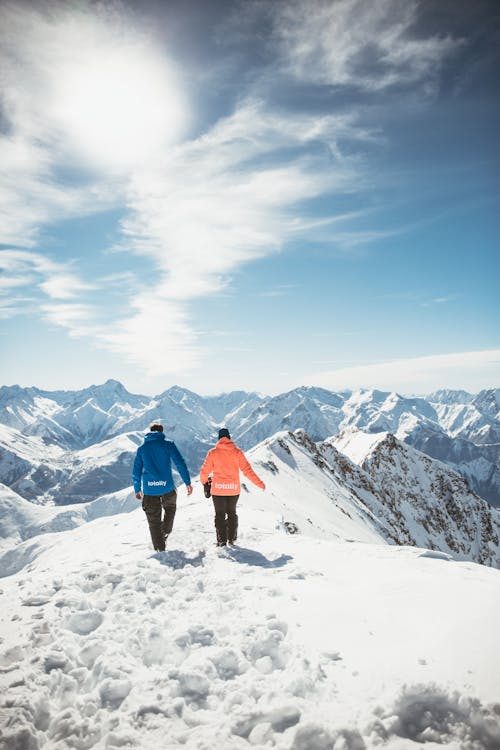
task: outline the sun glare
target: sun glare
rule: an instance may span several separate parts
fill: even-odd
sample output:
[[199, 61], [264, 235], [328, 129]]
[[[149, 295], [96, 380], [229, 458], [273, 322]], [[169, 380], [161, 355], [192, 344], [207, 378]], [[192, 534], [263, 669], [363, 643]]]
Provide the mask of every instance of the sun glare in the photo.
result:
[[70, 141], [87, 158], [99, 164], [118, 169], [126, 169], [158, 156], [159, 152], [178, 138], [185, 120], [185, 106], [179, 89], [164, 63], [122, 50], [114, 53], [103, 53], [88, 61], [68, 66], [59, 78], [56, 93], [55, 110], [62, 127]]

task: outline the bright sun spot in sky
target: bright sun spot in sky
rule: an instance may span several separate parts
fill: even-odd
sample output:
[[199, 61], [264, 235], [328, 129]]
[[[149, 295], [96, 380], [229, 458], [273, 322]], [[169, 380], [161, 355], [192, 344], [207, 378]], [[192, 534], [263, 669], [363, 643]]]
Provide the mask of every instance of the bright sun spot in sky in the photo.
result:
[[113, 52], [105, 52], [93, 56], [91, 60], [80, 60], [68, 66], [59, 78], [55, 91], [54, 111], [62, 129], [70, 143], [95, 163], [111, 168], [128, 169], [159, 155], [159, 151], [179, 138], [186, 119], [186, 108], [178, 85], [164, 63], [124, 49]]

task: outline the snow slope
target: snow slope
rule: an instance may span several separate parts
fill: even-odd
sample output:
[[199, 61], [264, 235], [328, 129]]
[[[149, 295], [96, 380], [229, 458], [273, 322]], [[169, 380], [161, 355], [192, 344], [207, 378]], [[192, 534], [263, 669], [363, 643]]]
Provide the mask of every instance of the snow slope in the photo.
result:
[[[43, 534], [68, 530], [100, 517], [129, 512], [137, 508], [137, 501], [133, 492], [128, 489], [102, 496], [91, 502], [65, 506], [37, 506], [18, 495], [4, 485], [0, 485], [0, 554], [13, 549], [21, 542]], [[0, 577], [13, 572], [7, 555], [0, 557]], [[11, 557], [17, 558], [15, 552]]]
[[[386, 433], [368, 434], [353, 432], [316, 444], [302, 429], [291, 433], [279, 433], [247, 453], [258, 473], [266, 478], [269, 509], [281, 514], [298, 525], [302, 533], [330, 537], [340, 534], [342, 538], [369, 542], [386, 541], [392, 544], [406, 544], [430, 548], [463, 560], [469, 560], [500, 568], [500, 513], [472, 492], [463, 478], [445, 465], [431, 459]], [[358, 457], [359, 467], [349, 460], [350, 451]]]
[[[143, 511], [94, 520], [75, 529], [37, 537], [18, 545], [19, 561], [24, 554], [25, 564], [1, 580], [0, 711], [0, 749], [7, 750], [118, 748], [208, 750], [244, 750], [248, 748], [286, 750], [418, 750], [499, 750], [498, 666], [500, 648], [494, 624], [500, 620], [500, 571], [423, 549], [391, 546], [368, 538], [363, 518], [347, 519], [335, 536], [326, 534], [327, 510], [319, 528], [305, 525], [307, 532], [292, 537], [276, 529], [277, 515], [284, 506], [316, 510], [315, 499], [304, 494], [305, 486], [286, 499], [252, 487], [240, 497], [240, 547], [216, 551], [212, 509], [198, 484], [191, 499], [180, 491], [176, 522], [167, 553], [152, 553]], [[264, 479], [277, 478], [269, 465]]]

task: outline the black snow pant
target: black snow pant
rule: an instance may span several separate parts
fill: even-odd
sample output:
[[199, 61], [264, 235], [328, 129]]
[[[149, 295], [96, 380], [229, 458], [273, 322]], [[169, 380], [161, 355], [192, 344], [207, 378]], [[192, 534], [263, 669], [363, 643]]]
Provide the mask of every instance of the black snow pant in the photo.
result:
[[[176, 498], [177, 496], [176, 489], [168, 493], [160, 495], [143, 495], [142, 507], [146, 514], [153, 546], [156, 551], [165, 551], [165, 538], [171, 533], [176, 512]], [[162, 519], [162, 510], [163, 508], [164, 514]]]
[[217, 537], [217, 543], [220, 545], [236, 541], [238, 525], [238, 517], [236, 513], [236, 507], [239, 495], [231, 496], [222, 496], [212, 495], [215, 512], [215, 525]]

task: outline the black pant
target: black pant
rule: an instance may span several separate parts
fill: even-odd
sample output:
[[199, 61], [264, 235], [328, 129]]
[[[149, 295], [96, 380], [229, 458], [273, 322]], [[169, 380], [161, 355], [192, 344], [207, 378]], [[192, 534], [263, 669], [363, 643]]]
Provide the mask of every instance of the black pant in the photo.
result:
[[215, 525], [218, 544], [223, 544], [235, 541], [237, 537], [238, 521], [238, 517], [236, 513], [236, 507], [239, 495], [231, 496], [222, 496], [212, 495], [215, 512]]
[[[165, 551], [165, 538], [172, 530], [176, 509], [176, 498], [177, 496], [176, 489], [168, 493], [160, 495], [143, 495], [142, 507], [146, 514], [153, 546], [156, 551]], [[162, 507], [164, 511], [164, 515], [162, 520]]]

